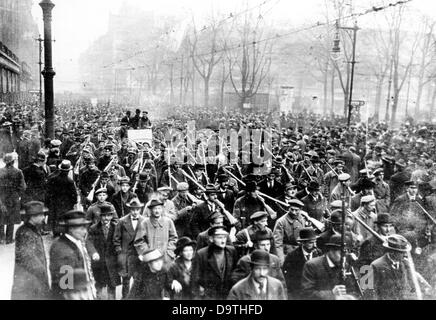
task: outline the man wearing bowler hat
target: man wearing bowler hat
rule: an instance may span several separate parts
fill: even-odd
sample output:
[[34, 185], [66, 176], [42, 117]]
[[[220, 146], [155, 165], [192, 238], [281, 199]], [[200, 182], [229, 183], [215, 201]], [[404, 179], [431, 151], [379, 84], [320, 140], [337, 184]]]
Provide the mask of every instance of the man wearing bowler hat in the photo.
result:
[[316, 242], [317, 236], [315, 230], [309, 227], [310, 228], [303, 228], [299, 230], [299, 236], [297, 239], [299, 246], [295, 249], [287, 254], [283, 266], [283, 273], [286, 281], [286, 285], [289, 299], [301, 299], [301, 281], [304, 264], [308, 261], [314, 258], [322, 255], [322, 251], [316, 247]]
[[65, 227], [65, 232], [58, 239], [54, 241], [50, 249], [50, 270], [52, 282], [52, 291], [55, 299], [62, 299], [63, 294], [70, 286], [70, 274], [75, 269], [84, 269], [86, 272], [87, 279], [92, 285], [88, 293], [91, 298], [96, 299], [95, 282], [91, 265], [91, 258], [95, 261], [101, 259], [95, 249], [86, 239], [88, 232], [88, 228], [92, 221], [85, 220], [85, 212], [73, 210], [67, 212], [62, 215], [60, 225]]
[[25, 204], [25, 211], [24, 224], [18, 228], [16, 233], [15, 256], [15, 264], [11, 300], [29, 300], [50, 299], [50, 293], [47, 258], [44, 244], [41, 232], [45, 216], [47, 210], [42, 202], [32, 201]]
[[247, 277], [241, 280], [233, 286], [227, 298], [229, 300], [286, 300], [287, 298], [286, 291], [281, 282], [273, 277], [269, 276], [270, 266], [270, 257], [269, 253], [263, 250], [255, 250], [250, 256], [251, 273]]
[[[386, 241], [383, 244], [386, 253], [381, 257], [372, 262], [371, 265], [373, 278], [374, 298], [377, 300], [408, 300], [416, 298], [416, 292], [414, 292], [413, 284], [409, 270], [410, 266], [407, 261], [407, 252], [411, 251], [412, 247], [405, 237], [396, 234], [388, 236]], [[417, 273], [416, 275], [422, 289], [426, 287], [423, 284], [422, 277]]]
[[69, 177], [69, 173], [73, 168], [69, 160], [63, 160], [61, 164], [58, 167], [58, 171], [49, 177], [47, 183], [47, 200], [46, 204], [49, 209], [48, 224], [51, 228], [54, 236], [60, 235], [57, 226], [57, 224], [61, 215], [66, 212], [72, 210], [76, 204], [78, 199], [78, 195], [74, 181]]
[[89, 232], [89, 240], [94, 246], [100, 257], [100, 259], [92, 264], [92, 269], [96, 280], [97, 298], [101, 300], [102, 288], [107, 287], [108, 300], [115, 300], [115, 292], [116, 286], [121, 285], [120, 277], [118, 273], [117, 256], [113, 242], [114, 233], [115, 233], [116, 222], [113, 218], [116, 212], [113, 206], [109, 204], [100, 206], [99, 221], [91, 226]]
[[134, 242], [138, 227], [145, 219], [141, 214], [144, 204], [140, 203], [138, 199], [134, 197], [128, 204], [127, 208], [129, 209], [128, 214], [121, 218], [115, 228], [113, 242], [117, 256], [119, 274], [122, 278], [122, 297], [126, 298], [130, 289], [130, 279], [134, 276], [138, 269], [140, 262], [138, 255], [134, 246]]
[[286, 255], [298, 246], [297, 240], [300, 229], [306, 227], [308, 223], [306, 219], [302, 216], [301, 211], [304, 205], [300, 200], [294, 199], [289, 202], [290, 207], [289, 208], [288, 213], [277, 220], [273, 233], [276, 248], [278, 257], [280, 258], [281, 264], [283, 264]]
[[[335, 300], [354, 292], [355, 283], [351, 283], [355, 280], [348, 277], [346, 283], [343, 283], [341, 275], [341, 249], [343, 244], [340, 234], [334, 234], [326, 244], [327, 252], [323, 255], [309, 260], [304, 264], [301, 285], [302, 291], [301, 291], [303, 299], [318, 300]], [[345, 237], [346, 247], [348, 249], [351, 245], [351, 237], [349, 233], [346, 233]], [[348, 269], [348, 263], [346, 267]]]

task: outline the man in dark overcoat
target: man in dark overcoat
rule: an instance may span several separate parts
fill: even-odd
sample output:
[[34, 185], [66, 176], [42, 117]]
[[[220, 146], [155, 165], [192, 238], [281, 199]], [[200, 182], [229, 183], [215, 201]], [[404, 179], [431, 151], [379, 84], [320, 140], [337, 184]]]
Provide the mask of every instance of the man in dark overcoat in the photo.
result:
[[100, 257], [101, 258], [93, 263], [92, 267], [96, 282], [97, 298], [101, 298], [102, 289], [107, 286], [108, 298], [110, 300], [115, 300], [115, 294], [116, 286], [121, 285], [120, 277], [118, 273], [117, 256], [113, 242], [113, 238], [116, 225], [116, 220], [112, 219], [114, 214], [116, 214], [115, 209], [110, 205], [104, 205], [100, 207], [100, 221], [90, 227], [89, 234], [89, 240], [94, 246]]
[[[14, 164], [17, 159], [13, 153], [5, 155], [3, 159], [6, 166], [0, 169], [0, 243], [5, 240], [7, 245], [13, 243], [13, 238], [14, 224], [21, 224], [20, 205], [20, 200], [26, 188], [26, 185], [22, 171], [14, 167]], [[4, 231], [6, 225], [6, 238]]]
[[47, 258], [42, 236], [41, 235], [41, 230], [45, 216], [44, 204], [41, 202], [33, 201], [25, 204], [25, 221], [23, 225], [19, 227], [16, 234], [15, 257], [15, 264], [11, 300], [42, 300], [50, 298], [50, 293]]

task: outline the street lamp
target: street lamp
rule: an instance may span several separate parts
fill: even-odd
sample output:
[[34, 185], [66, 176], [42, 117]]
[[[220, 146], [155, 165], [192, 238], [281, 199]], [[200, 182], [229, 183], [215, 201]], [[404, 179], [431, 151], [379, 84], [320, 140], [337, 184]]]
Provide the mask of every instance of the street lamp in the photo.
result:
[[42, 9], [43, 13], [44, 29], [44, 70], [41, 72], [44, 77], [44, 93], [45, 115], [45, 134], [46, 138], [54, 139], [54, 96], [53, 79], [55, 75], [52, 64], [52, 32], [51, 28], [52, 14], [52, 10], [55, 5], [49, 0], [42, 0], [39, 4]]
[[[336, 29], [342, 29], [348, 31], [353, 31], [352, 44], [352, 61], [348, 61], [348, 63], [351, 63], [351, 67], [350, 86], [349, 93], [348, 110], [347, 125], [349, 128], [351, 120], [351, 113], [353, 108], [352, 103], [353, 93], [354, 77], [354, 73], [356, 61], [355, 62], [356, 49], [357, 31], [360, 29], [357, 27], [357, 23], [356, 21], [353, 27], [340, 27], [336, 22]], [[339, 56], [340, 51], [340, 47], [339, 45], [340, 41], [338, 32], [335, 33], [334, 43], [332, 51], [332, 56]]]

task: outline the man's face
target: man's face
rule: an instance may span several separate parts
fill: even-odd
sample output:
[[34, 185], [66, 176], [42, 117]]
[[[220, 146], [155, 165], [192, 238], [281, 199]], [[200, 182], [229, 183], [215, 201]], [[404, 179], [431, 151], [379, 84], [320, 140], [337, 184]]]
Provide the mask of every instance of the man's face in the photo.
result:
[[343, 165], [337, 165], [336, 169], [337, 167], [337, 172], [338, 172], [342, 173], [343, 171]]
[[257, 282], [261, 282], [263, 283], [267, 278], [269, 271], [269, 267], [267, 266], [260, 266], [256, 265], [252, 267], [252, 273], [253, 279]]
[[227, 240], [227, 236], [225, 235], [215, 235], [211, 237], [212, 239], [212, 243], [217, 246], [221, 248], [225, 248]]
[[169, 191], [162, 191], [161, 190], [160, 195], [161, 200], [167, 200], [169, 197]]
[[311, 240], [303, 241], [302, 244], [303, 249], [307, 252], [310, 252], [314, 250], [315, 248], [316, 243], [316, 239]]
[[210, 202], [214, 202], [217, 198], [217, 194], [215, 193], [212, 193], [208, 194], [208, 199]]
[[140, 215], [141, 211], [142, 208], [130, 208], [130, 213], [133, 218], [137, 218]]
[[108, 214], [104, 214], [106, 215], [101, 215], [100, 218], [101, 218], [101, 222], [105, 225], [108, 225], [112, 219], [112, 215]]
[[144, 172], [148, 175], [150, 175], [151, 171], [151, 169], [149, 168], [147, 168], [142, 171]]
[[418, 188], [414, 187], [409, 187], [407, 190], [408, 194], [411, 196], [416, 196], [418, 193]]
[[45, 219], [45, 215], [43, 214], [37, 214], [39, 215], [35, 215], [31, 216], [30, 220], [33, 225], [36, 226], [41, 226], [43, 223]]
[[111, 155], [111, 150], [107, 149], [104, 149], [104, 154], [106, 157], [110, 157]]
[[289, 213], [292, 217], [296, 217], [300, 212], [300, 208], [299, 207], [291, 206], [289, 209]]
[[85, 226], [77, 226], [73, 227], [69, 227], [68, 233], [73, 237], [78, 240], [85, 240], [85, 237], [87, 233], [87, 227]]
[[379, 231], [382, 236], [387, 236], [392, 234], [392, 224], [379, 224], [378, 227]]
[[398, 262], [396, 261], [400, 261], [407, 257], [407, 253], [403, 252], [393, 251], [389, 251], [389, 255], [392, 260]]
[[194, 254], [194, 250], [192, 246], [187, 246], [185, 247], [184, 247], [182, 252], [181, 255], [185, 261], [186, 260], [191, 261], [193, 258]]
[[189, 192], [190, 191], [187, 190], [183, 191], [179, 191], [179, 195], [184, 199], [187, 199], [187, 196]]
[[375, 212], [376, 206], [376, 202], [374, 201], [371, 202], [364, 205], [365, 209], [369, 212]]
[[128, 192], [130, 188], [130, 184], [124, 183], [120, 185], [122, 192], [126, 193]]
[[380, 172], [376, 178], [378, 181], [382, 181], [384, 178], [384, 173], [381, 172], [381, 174]]
[[161, 271], [163, 267], [164, 261], [163, 259], [158, 259], [153, 261], [152, 261], [148, 263], [149, 266], [151, 271], [153, 272], [157, 272]]
[[257, 249], [267, 251], [265, 252], [270, 252], [271, 246], [271, 240], [260, 240], [262, 241], [258, 241], [256, 247]]
[[267, 220], [269, 219], [266, 217], [263, 218], [256, 221], [254, 221], [254, 225], [258, 227], [260, 230], [264, 230], [268, 223]]
[[341, 249], [336, 247], [331, 247], [327, 253], [327, 254], [330, 259], [335, 265], [339, 265], [341, 260]]
[[273, 181], [275, 178], [275, 174], [269, 174], [267, 177], [269, 181]]
[[220, 185], [220, 188], [225, 189], [227, 188], [229, 184], [228, 180], [224, 181], [221, 181], [219, 185]]
[[97, 195], [97, 199], [99, 202], [103, 202], [106, 201], [106, 200], [108, 196], [105, 192], [102, 192]]
[[286, 191], [286, 195], [289, 197], [294, 197], [296, 195], [297, 191], [297, 189], [295, 188], [288, 188]]
[[101, 178], [101, 183], [104, 184], [104, 185], [108, 183], [109, 179], [109, 177], [103, 177], [105, 178]]
[[161, 216], [163, 212], [163, 206], [159, 205], [158, 206], [152, 207], [151, 210], [151, 214], [156, 218], [162, 217]]
[[202, 175], [204, 171], [202, 170], [195, 170], [194, 173], [197, 178], [200, 178]]

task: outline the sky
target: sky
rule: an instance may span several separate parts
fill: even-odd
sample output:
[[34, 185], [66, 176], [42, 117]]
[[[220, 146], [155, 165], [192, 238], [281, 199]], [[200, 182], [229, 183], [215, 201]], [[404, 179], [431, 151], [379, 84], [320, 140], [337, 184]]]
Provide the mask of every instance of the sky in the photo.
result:
[[[56, 73], [56, 86], [60, 89], [73, 90], [79, 87], [78, 62], [79, 55], [88, 48], [93, 41], [106, 32], [110, 13], [116, 13], [119, 8], [124, 1], [137, 5], [146, 10], [152, 10], [157, 13], [181, 15], [188, 18], [193, 14], [199, 23], [212, 12], [234, 13], [241, 12], [248, 2], [248, 8], [260, 7], [252, 11], [259, 12], [269, 21], [276, 24], [280, 21], [284, 21], [291, 26], [295, 27], [311, 25], [323, 19], [323, 5], [325, 0], [178, 0], [51, 0], [55, 5], [53, 12], [53, 38], [57, 41], [53, 44], [54, 66]], [[409, 4], [417, 12], [436, 13], [436, 0], [414, 0]], [[356, 12], [362, 12], [374, 5], [381, 5], [396, 2], [396, 0], [354, 0], [353, 4]], [[40, 0], [34, 0], [33, 14], [42, 33], [43, 28], [42, 17], [42, 11], [38, 4]], [[362, 19], [362, 23], [371, 24], [368, 20]]]

